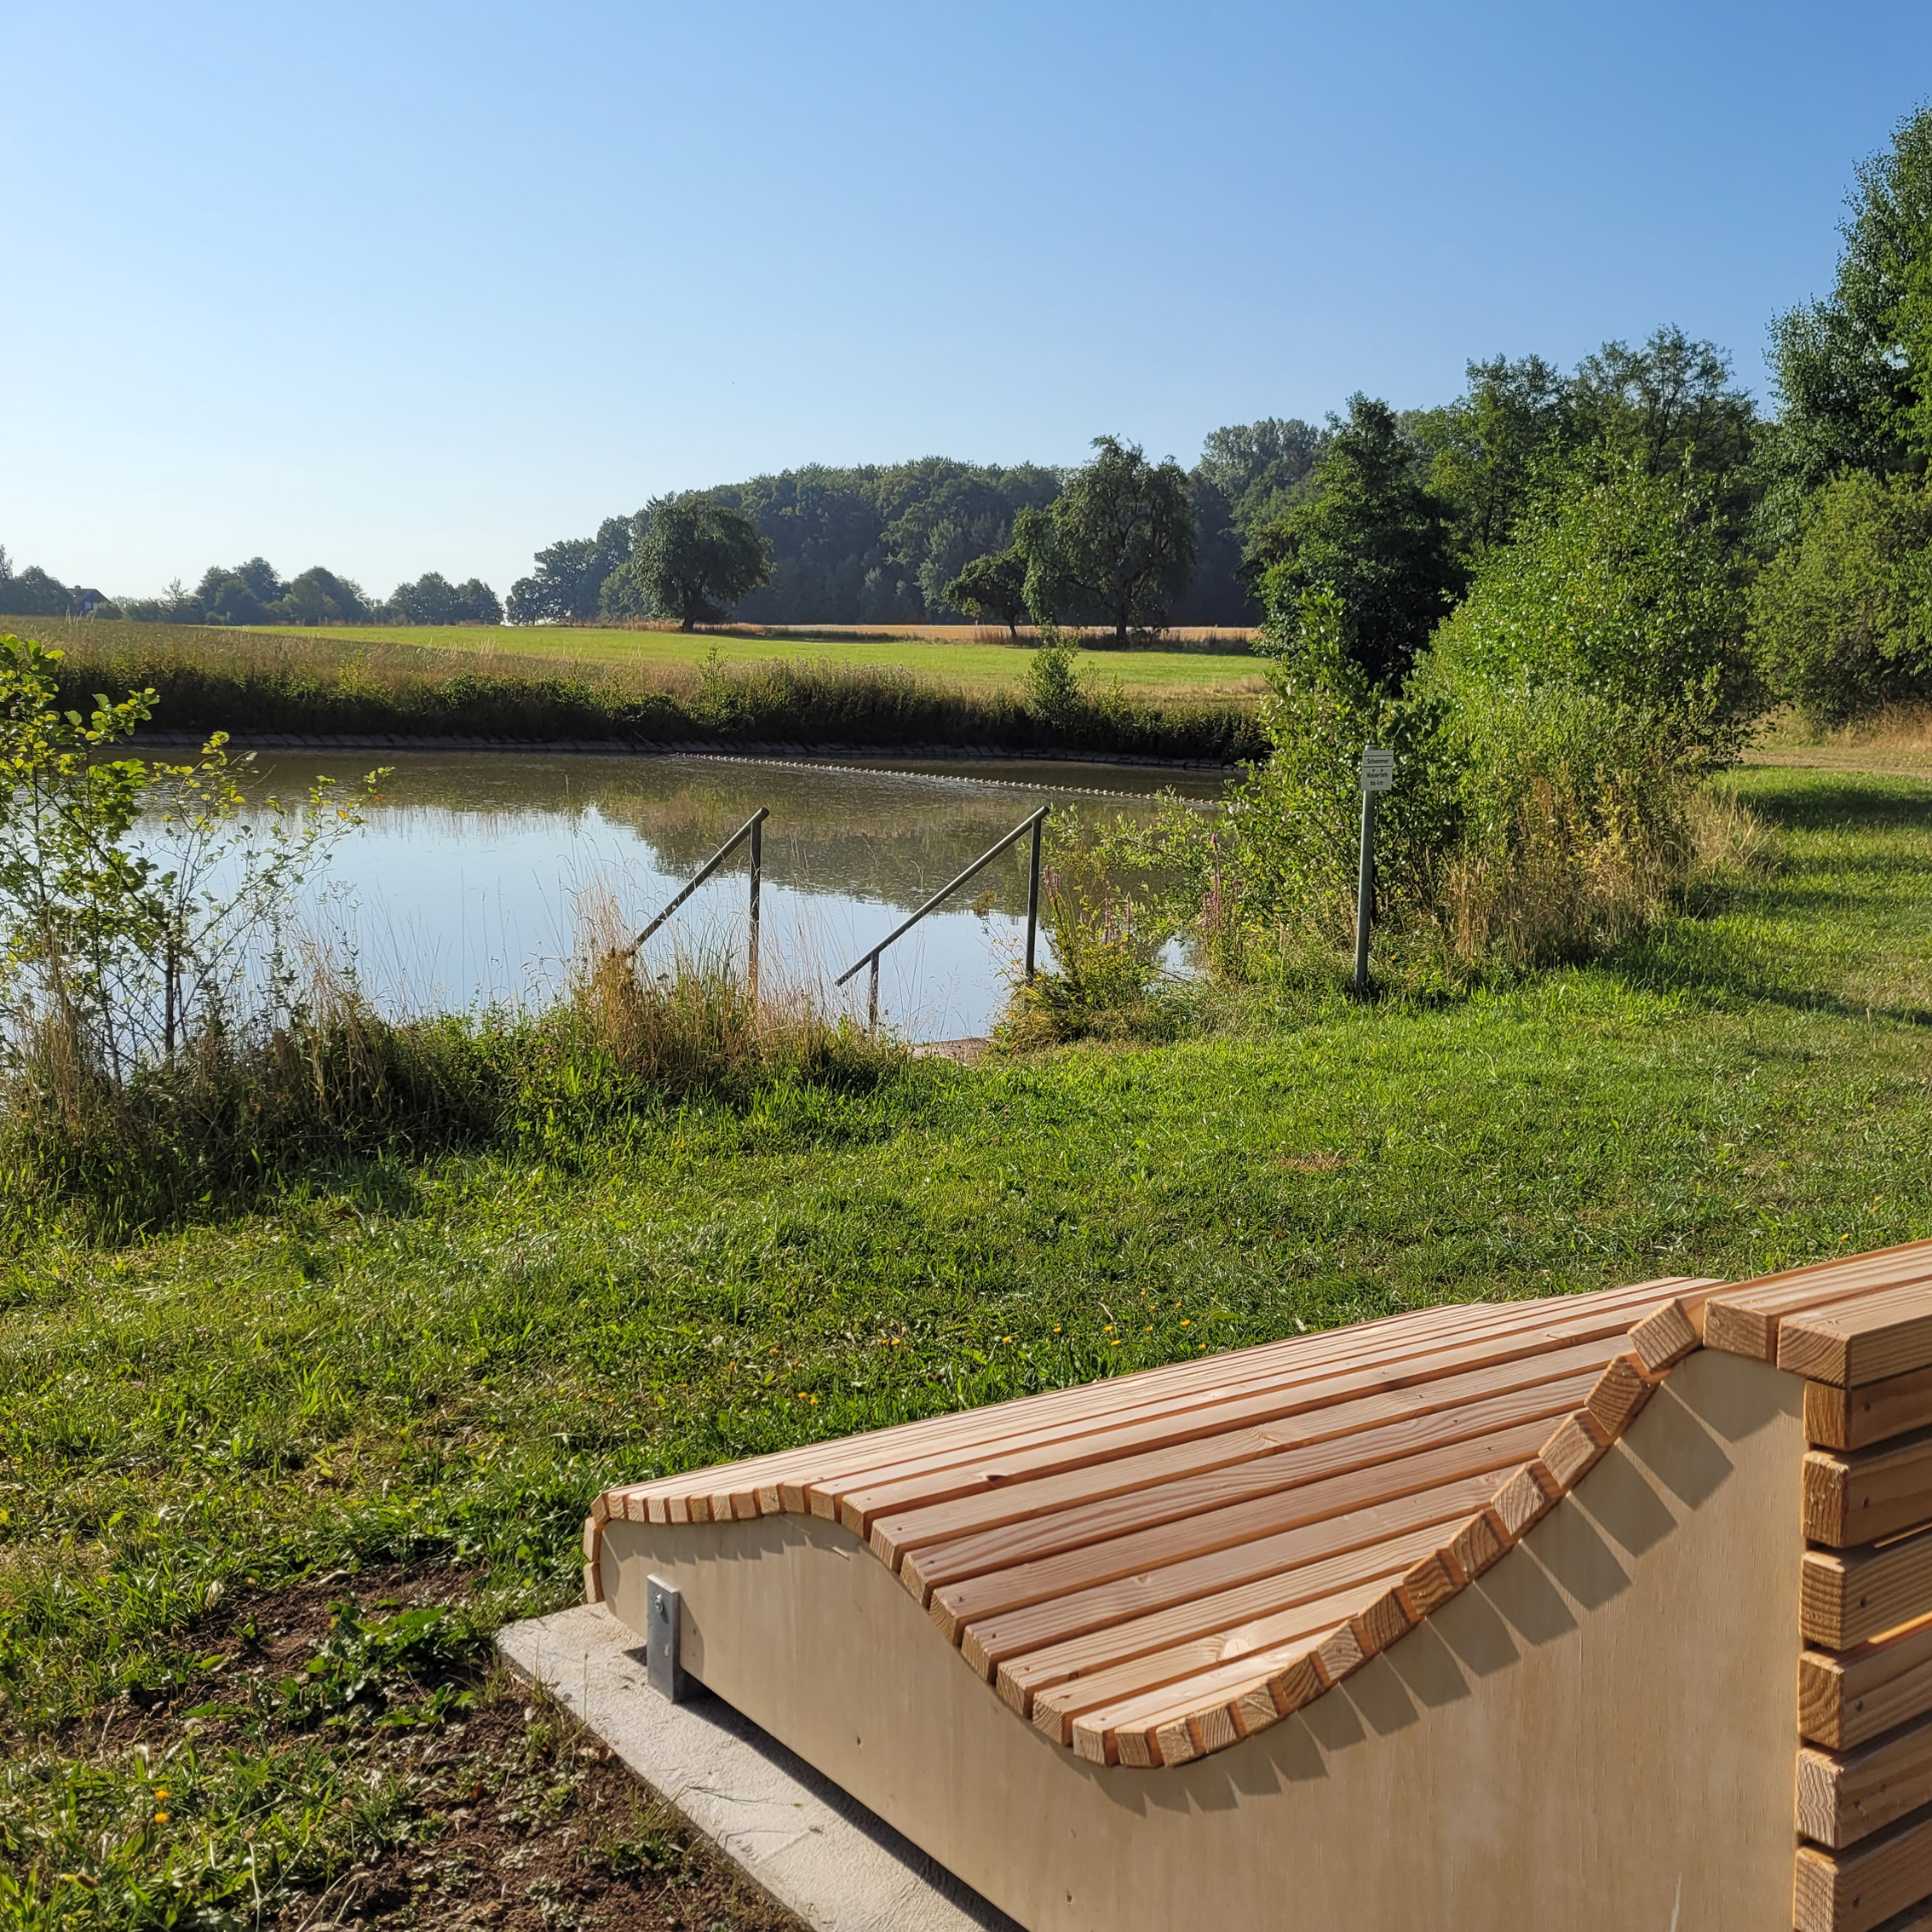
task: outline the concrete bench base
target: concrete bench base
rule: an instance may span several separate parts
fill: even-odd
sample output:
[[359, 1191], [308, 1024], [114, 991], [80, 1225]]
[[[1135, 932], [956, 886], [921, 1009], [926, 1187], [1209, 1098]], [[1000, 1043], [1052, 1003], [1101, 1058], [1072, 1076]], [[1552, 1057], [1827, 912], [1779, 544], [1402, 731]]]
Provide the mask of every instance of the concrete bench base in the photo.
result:
[[819, 1932], [1020, 1932], [1012, 1922], [842, 1791], [719, 1699], [704, 1693], [675, 1706], [650, 1689], [640, 1639], [601, 1605], [585, 1605], [503, 1629], [497, 1647], [509, 1666], [547, 1690], [765, 1893]]

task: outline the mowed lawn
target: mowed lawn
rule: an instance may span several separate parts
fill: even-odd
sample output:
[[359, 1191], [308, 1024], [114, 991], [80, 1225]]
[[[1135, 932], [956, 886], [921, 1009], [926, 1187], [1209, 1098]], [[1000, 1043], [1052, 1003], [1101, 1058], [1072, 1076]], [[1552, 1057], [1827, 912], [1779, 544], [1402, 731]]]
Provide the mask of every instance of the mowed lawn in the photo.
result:
[[[563, 1128], [486, 1153], [346, 1169], [258, 1213], [102, 1250], [47, 1228], [15, 1228], [0, 1288], [0, 1720], [14, 1765], [0, 1778], [0, 1858], [66, 1903], [27, 1923], [133, 1923], [109, 1898], [226, 1900], [245, 1918], [258, 1882], [291, 1928], [335, 1886], [421, 1925], [538, 1882], [471, 1841], [478, 1791], [541, 1820], [547, 1777], [540, 1711], [510, 1723], [485, 1683], [464, 1730], [451, 1688], [490, 1624], [574, 1597], [583, 1511], [601, 1486], [1446, 1299], [1543, 1295], [1679, 1273], [1746, 1274], [1932, 1233], [1932, 785], [1910, 778], [1757, 768], [1736, 782], [1778, 830], [1772, 865], [1613, 959], [1437, 1007], [1241, 1003], [1222, 1032], [1155, 1049], [1085, 1048], [968, 1068], [924, 1060], [869, 1092], [783, 1085], [740, 1106], [687, 1103], [587, 1140]], [[653, 1915], [679, 1924], [687, 1854], [626, 1853], [594, 1822], [579, 1838], [588, 1886], [623, 1865]], [[449, 1601], [446, 1656], [381, 1619], [428, 1592]], [[352, 1591], [377, 1631], [315, 1619], [317, 1602]]]
[[[358, 642], [373, 641], [521, 660], [548, 659], [584, 664], [698, 666], [714, 652], [727, 665], [802, 657], [845, 666], [900, 668], [979, 689], [1014, 687], [1022, 683], [1031, 653], [1022, 647], [970, 640], [936, 640], [916, 636], [879, 636], [855, 641], [802, 636], [750, 637], [624, 629], [477, 626], [322, 627], [293, 635]], [[1263, 689], [1262, 662], [1245, 652], [1083, 649], [1076, 660], [1083, 681], [1099, 689], [1117, 680], [1123, 688], [1151, 696], [1253, 695]]]

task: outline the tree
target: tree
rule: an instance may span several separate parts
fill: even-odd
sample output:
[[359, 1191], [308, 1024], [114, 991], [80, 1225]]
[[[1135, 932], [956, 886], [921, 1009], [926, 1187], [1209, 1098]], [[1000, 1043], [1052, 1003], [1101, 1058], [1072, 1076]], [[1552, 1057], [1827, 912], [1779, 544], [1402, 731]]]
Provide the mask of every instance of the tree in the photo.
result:
[[1674, 740], [1699, 755], [1728, 750], [1757, 714], [1759, 692], [1746, 644], [1745, 607], [1738, 561], [1713, 501], [1712, 486], [1688, 466], [1655, 477], [1633, 456], [1573, 466], [1553, 479], [1524, 519], [1517, 541], [1488, 558], [1457, 612], [1436, 633], [1417, 679], [1428, 689], [1531, 688], [1561, 684], [1594, 693], [1609, 704], [1670, 722]]
[[1688, 463], [1699, 474], [1722, 480], [1751, 458], [1757, 423], [1756, 406], [1746, 392], [1732, 387], [1729, 361], [1713, 342], [1690, 340], [1680, 327], [1660, 327], [1639, 351], [1615, 340], [1579, 364], [1570, 394], [1573, 441], [1637, 460], [1653, 477], [1676, 471]]
[[1767, 542], [1792, 538], [1802, 524], [1803, 496], [1843, 469], [1877, 475], [1923, 472], [1931, 450], [1932, 342], [1927, 340], [1927, 279], [1932, 266], [1932, 106], [1920, 108], [1897, 124], [1889, 150], [1861, 164], [1841, 229], [1843, 240], [1833, 293], [1778, 316], [1771, 330], [1779, 411], [1764, 453], [1768, 489], [1762, 515]]
[[458, 586], [451, 584], [440, 573], [431, 572], [415, 583], [399, 585], [385, 607], [384, 615], [391, 621], [408, 624], [438, 625], [501, 623], [502, 607], [488, 586], [474, 578]]
[[3, 551], [0, 549], [0, 612], [25, 616], [66, 616], [74, 607], [73, 590], [36, 565], [14, 573]]
[[1919, 478], [1905, 475], [1883, 479], [1854, 469], [1829, 482], [1808, 501], [1800, 538], [1770, 561], [1753, 588], [1753, 637], [1760, 667], [1774, 694], [1797, 704], [1815, 725], [1831, 726], [1892, 701], [1921, 700], [1932, 693], [1932, 494]]
[[606, 518], [594, 538], [561, 541], [535, 554], [535, 574], [514, 582], [508, 600], [508, 620], [514, 624], [585, 621], [601, 614], [605, 584], [630, 561], [648, 511], [633, 516]]
[[1429, 479], [1431, 488], [1454, 508], [1461, 549], [1472, 563], [1509, 541], [1541, 468], [1574, 439], [1571, 384], [1560, 371], [1534, 354], [1512, 361], [1503, 356], [1466, 364], [1467, 389], [1455, 403], [1417, 416], [1412, 431], [1430, 451]]
[[942, 589], [945, 601], [976, 619], [987, 612], [1000, 619], [1016, 637], [1020, 619], [1028, 613], [1026, 597], [1026, 558], [1016, 547], [1009, 547], [1003, 551], [975, 557]]
[[264, 608], [275, 620], [307, 625], [361, 624], [369, 621], [371, 615], [365, 593], [358, 584], [317, 565], [293, 578], [279, 602]]
[[1312, 473], [1327, 442], [1327, 434], [1299, 419], [1268, 419], [1218, 428], [1206, 436], [1196, 472], [1225, 497], [1232, 526], [1242, 536], [1285, 507]]
[[266, 560], [258, 555], [233, 567], [212, 566], [204, 573], [193, 595], [204, 622], [226, 625], [251, 625], [264, 622], [266, 607], [280, 600], [286, 588]]
[[1130, 629], [1159, 628], [1172, 600], [1186, 589], [1193, 572], [1198, 543], [1187, 476], [1171, 458], [1159, 465], [1148, 464], [1140, 446], [1106, 435], [1095, 439], [1095, 458], [1068, 479], [1065, 490], [1044, 515], [1051, 532], [1051, 543], [1033, 543], [1028, 578], [1038, 580], [1044, 602], [1062, 591], [1113, 624], [1118, 642], [1124, 643]]
[[1389, 405], [1359, 394], [1350, 399], [1348, 421], [1331, 420], [1331, 437], [1314, 475], [1314, 494], [1285, 511], [1258, 532], [1249, 559], [1279, 641], [1292, 639], [1309, 593], [1327, 590], [1339, 601], [1352, 653], [1373, 681], [1398, 682], [1462, 589], [1466, 572], [1457, 554], [1452, 506], [1423, 480], [1426, 451], [1404, 435]]
[[726, 615], [730, 606], [768, 579], [772, 567], [767, 547], [750, 518], [704, 492], [689, 492], [654, 500], [648, 507], [648, 526], [629, 564], [647, 608], [658, 614], [677, 616], [681, 630], [689, 631], [698, 621], [716, 621]]

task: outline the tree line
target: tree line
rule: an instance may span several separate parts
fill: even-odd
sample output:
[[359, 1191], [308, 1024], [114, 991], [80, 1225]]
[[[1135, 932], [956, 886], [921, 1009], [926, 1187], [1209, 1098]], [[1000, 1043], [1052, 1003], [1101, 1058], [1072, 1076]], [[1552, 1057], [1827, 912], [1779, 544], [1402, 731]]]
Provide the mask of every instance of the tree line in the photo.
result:
[[191, 590], [176, 579], [159, 598], [107, 598], [92, 587], [65, 584], [36, 565], [14, 572], [4, 548], [0, 548], [0, 615], [123, 618], [142, 622], [228, 626], [286, 624], [308, 626], [371, 624], [431, 625], [503, 623], [503, 606], [491, 588], [476, 578], [456, 585], [434, 571], [397, 586], [388, 600], [371, 597], [355, 580], [317, 565], [286, 581], [260, 555], [233, 566], [210, 566]]
[[1286, 584], [1328, 584], [1355, 607], [1382, 671], [1396, 668], [1453, 604], [1486, 554], [1509, 542], [1526, 505], [1547, 478], [1582, 451], [1625, 454], [1659, 474], [1684, 461], [1721, 486], [1725, 513], [1740, 533], [1754, 528], [1775, 469], [1767, 423], [1716, 346], [1664, 327], [1638, 348], [1613, 340], [1567, 373], [1536, 355], [1469, 363], [1464, 393], [1440, 408], [1404, 411], [1360, 394], [1322, 425], [1274, 417], [1215, 430], [1190, 470], [1113, 435], [1096, 438], [1091, 461], [1076, 469], [976, 467], [938, 458], [885, 468], [805, 469], [657, 498], [632, 515], [607, 518], [594, 538], [561, 540], [542, 550], [506, 600], [511, 624], [585, 623], [653, 616], [775, 624], [957, 621], [1101, 624], [1125, 637], [1173, 624], [1258, 624]]

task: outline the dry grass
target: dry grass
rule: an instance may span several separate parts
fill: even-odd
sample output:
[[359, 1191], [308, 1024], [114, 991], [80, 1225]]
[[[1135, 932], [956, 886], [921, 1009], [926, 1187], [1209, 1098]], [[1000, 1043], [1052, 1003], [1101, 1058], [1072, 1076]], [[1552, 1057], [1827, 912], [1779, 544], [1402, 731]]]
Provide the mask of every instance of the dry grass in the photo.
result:
[[1434, 936], [1458, 975], [1493, 963], [1516, 972], [1606, 952], [1661, 923], [1701, 888], [1718, 880], [1760, 869], [1768, 862], [1773, 837], [1770, 825], [1726, 786], [1691, 791], [1670, 809], [1655, 810], [1655, 802], [1584, 800], [1563, 788], [1539, 779], [1523, 802], [1514, 837], [1499, 850], [1458, 857], [1445, 866], [1435, 898]]

